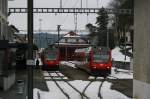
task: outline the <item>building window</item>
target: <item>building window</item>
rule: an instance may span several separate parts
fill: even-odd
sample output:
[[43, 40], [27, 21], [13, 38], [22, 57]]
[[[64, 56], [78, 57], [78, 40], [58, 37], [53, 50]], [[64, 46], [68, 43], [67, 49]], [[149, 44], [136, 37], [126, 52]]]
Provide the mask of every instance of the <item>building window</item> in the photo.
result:
[[66, 40], [65, 38], [65, 42], [68, 42], [67, 38]]
[[79, 39], [76, 39], [76, 42], [79, 42]]

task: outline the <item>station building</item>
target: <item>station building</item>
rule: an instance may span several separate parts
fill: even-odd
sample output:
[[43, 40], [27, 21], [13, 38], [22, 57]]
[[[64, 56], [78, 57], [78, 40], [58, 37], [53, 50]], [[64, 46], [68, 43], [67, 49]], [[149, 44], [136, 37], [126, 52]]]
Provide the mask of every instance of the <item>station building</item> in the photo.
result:
[[60, 59], [63, 61], [69, 61], [73, 60], [74, 56], [74, 54], [75, 50], [81, 48], [85, 48], [89, 46], [89, 42], [87, 38], [84, 38], [76, 33], [72, 31], [70, 31], [70, 32], [61, 37], [58, 41], [58, 42], [55, 43], [55, 46], [58, 47], [59, 47], [60, 53]]

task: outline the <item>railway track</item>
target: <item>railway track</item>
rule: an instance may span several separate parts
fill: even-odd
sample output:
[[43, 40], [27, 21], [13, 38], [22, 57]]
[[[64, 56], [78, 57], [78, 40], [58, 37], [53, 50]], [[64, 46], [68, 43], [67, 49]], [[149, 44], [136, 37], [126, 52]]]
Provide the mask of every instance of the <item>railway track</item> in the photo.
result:
[[[85, 94], [85, 92], [87, 89], [92, 83], [93, 82], [95, 81], [93, 80], [89, 82], [85, 87], [82, 92], [82, 94]], [[96, 79], [96, 78], [95, 77], [95, 79]]]
[[111, 79], [109, 77], [116, 79], [120, 79], [119, 78], [112, 75], [108, 75], [107, 78], [107, 79]]
[[105, 80], [106, 79], [103, 79], [99, 87], [98, 96], [100, 99], [104, 99], [103, 98], [101, 94], [102, 86]]
[[48, 73], [51, 78], [57, 86], [61, 91], [67, 98], [67, 99], [71, 99], [69, 96], [62, 88], [58, 83], [55, 78], [54, 80], [54, 76], [51, 75], [51, 73]]
[[[97, 77], [96, 77], [92, 80], [89, 81], [89, 82], [84, 88], [82, 92], [80, 91], [70, 83], [68, 82], [69, 80], [64, 79], [64, 77], [59, 73], [61, 72], [57, 72], [53, 71], [55, 72], [48, 72], [49, 76], [56, 85], [66, 97], [67, 99], [71, 99], [71, 98], [68, 93], [64, 91], [62, 86], [60, 85], [58, 81], [63, 81], [64, 82], [69, 86], [80, 95], [80, 99], [92, 99], [90, 98], [86, 95], [86, 91], [90, 85], [92, 85], [93, 82], [98, 81], [100, 80], [97, 80]], [[100, 98], [98, 99], [103, 99], [102, 94], [101, 96], [101, 92], [102, 86], [104, 81], [106, 81], [106, 79], [103, 79], [102, 82], [100, 82], [100, 85], [98, 89], [99, 89], [97, 93], [97, 96]], [[58, 76], [56, 77], [61, 79], [57, 80], [59, 79], [54, 79], [54, 77], [55, 76], [51, 75], [51, 73], [54, 73]]]
[[[57, 77], [61, 78], [61, 81], [63, 81], [74, 90], [79, 94], [80, 94], [81, 99], [91, 99], [85, 95], [85, 94], [81, 92], [71, 84], [66, 80], [64, 79], [63, 78], [58, 72], [54, 72], [57, 76]], [[56, 79], [53, 79], [55, 78], [51, 75], [52, 74], [48, 72], [50, 77], [55, 83], [57, 86], [67, 98], [68, 99], [72, 99], [70, 97], [63, 89], [59, 84]]]
[[[46, 80], [48, 81], [51, 81], [55, 83], [55, 84], [58, 88], [63, 93], [66, 98], [66, 99], [70, 99], [74, 98], [76, 99], [69, 91], [71, 90], [72, 91], [76, 94], [78, 98], [77, 99], [93, 99], [90, 95], [88, 93], [90, 92], [90, 88], [91, 88], [96, 85], [98, 86], [94, 88], [96, 88], [94, 92], [94, 97], [95, 97], [97, 98], [93, 98], [96, 99], [104, 99], [104, 98], [101, 92], [102, 92], [104, 83], [106, 80], [106, 82], [110, 82], [111, 84], [111, 80], [116, 79], [117, 79], [118, 82], [118, 78], [119, 79], [121, 78], [116, 77], [113, 75], [109, 75], [105, 78], [106, 77], [102, 77], [88, 76], [92, 78], [88, 78], [88, 79], [87, 83], [85, 79], [85, 81], [86, 83], [84, 87], [80, 88], [73, 84], [76, 84], [71, 82], [73, 81], [70, 81], [67, 76], [63, 76], [65, 75], [59, 71], [46, 71], [48, 74], [48, 76], [45, 76], [51, 78]], [[63, 78], [67, 78], [68, 79], [65, 79]], [[81, 84], [82, 86], [82, 81]], [[54, 75], [55, 73], [55, 77]]]

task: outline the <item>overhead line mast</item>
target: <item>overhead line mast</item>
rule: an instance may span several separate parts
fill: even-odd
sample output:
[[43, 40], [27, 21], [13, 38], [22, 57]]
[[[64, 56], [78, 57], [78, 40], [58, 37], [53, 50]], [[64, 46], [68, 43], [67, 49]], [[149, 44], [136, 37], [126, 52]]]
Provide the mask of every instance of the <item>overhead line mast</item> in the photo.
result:
[[60, 8], [62, 8], [62, 0], [60, 0]]
[[77, 14], [75, 12], [74, 17], [75, 28], [75, 32], [77, 32], [77, 20], [78, 22], [77, 18]]
[[42, 32], [42, 19], [39, 19], [39, 47], [42, 48], [42, 47], [41, 44], [42, 46], [41, 41], [41, 35], [40, 35]]
[[82, 7], [82, 0], [81, 1], [81, 9]]

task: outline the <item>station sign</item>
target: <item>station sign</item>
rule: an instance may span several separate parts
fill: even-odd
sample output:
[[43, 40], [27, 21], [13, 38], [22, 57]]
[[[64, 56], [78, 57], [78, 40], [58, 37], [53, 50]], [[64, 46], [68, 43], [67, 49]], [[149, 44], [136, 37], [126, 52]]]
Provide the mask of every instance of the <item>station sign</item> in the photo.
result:
[[30, 66], [35, 65], [35, 61], [31, 59], [30, 59], [26, 61], [26, 64]]

